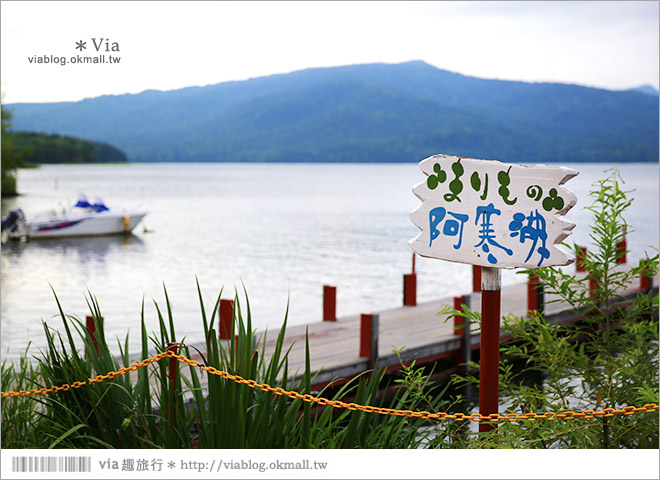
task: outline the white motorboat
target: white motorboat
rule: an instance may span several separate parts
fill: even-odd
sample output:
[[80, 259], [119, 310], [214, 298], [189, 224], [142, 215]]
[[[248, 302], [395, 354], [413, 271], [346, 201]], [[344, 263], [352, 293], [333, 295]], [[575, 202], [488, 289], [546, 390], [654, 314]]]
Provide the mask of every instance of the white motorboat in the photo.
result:
[[12, 210], [2, 221], [2, 231], [4, 236], [6, 231], [7, 237], [16, 239], [25, 238], [34, 239], [43, 238], [108, 235], [131, 232], [140, 222], [149, 210], [136, 208], [132, 209], [126, 208], [115, 210], [109, 209], [99, 198], [93, 203], [89, 203], [85, 197], [81, 196], [76, 204], [70, 209], [47, 211], [27, 218], [20, 209]]

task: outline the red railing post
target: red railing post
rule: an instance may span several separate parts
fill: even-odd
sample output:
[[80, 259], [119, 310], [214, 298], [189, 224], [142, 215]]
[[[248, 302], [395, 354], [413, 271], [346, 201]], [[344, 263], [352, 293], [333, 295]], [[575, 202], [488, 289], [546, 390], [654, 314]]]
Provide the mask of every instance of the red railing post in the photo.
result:
[[404, 306], [414, 306], [417, 304], [416, 297], [416, 276], [415, 272], [410, 274], [403, 274], [403, 302]]
[[234, 300], [225, 299], [221, 299], [220, 303], [219, 312], [219, 338], [222, 340], [227, 340], [231, 338], [231, 334], [233, 326], [234, 306]]
[[[454, 315], [454, 335], [461, 336], [463, 335], [463, 326], [466, 322], [465, 317], [458, 315]], [[464, 304], [464, 296], [455, 296], [453, 300], [454, 306], [454, 310], [459, 311], [463, 311], [462, 307]]]
[[640, 278], [640, 289], [645, 292], [651, 290], [653, 282], [652, 283], [653, 278], [643, 275]]
[[640, 277], [640, 288], [643, 292], [647, 292], [651, 290], [653, 287], [653, 278], [650, 276], [646, 274], [646, 270], [644, 271], [643, 271]]
[[623, 236], [621, 241], [617, 243], [617, 264], [625, 264], [627, 255], [626, 256], [627, 248], [626, 234], [627, 232], [624, 226], [623, 232]]
[[336, 321], [336, 286], [323, 285], [323, 321]]
[[372, 318], [371, 314], [361, 314], [360, 321], [360, 343], [359, 356], [363, 358], [365, 357], [368, 358], [371, 356], [371, 322]]
[[[470, 319], [464, 316], [454, 315], [454, 335], [458, 336], [462, 336], [462, 340], [460, 348], [454, 357], [454, 366], [457, 370], [462, 364], [463, 366], [461, 369], [463, 373], [468, 373], [468, 365], [471, 360], [471, 342]], [[465, 311], [464, 306], [469, 307], [470, 301], [470, 296], [468, 295], [454, 297], [454, 310], [459, 311]]]
[[586, 265], [587, 247], [583, 246], [578, 246], [577, 256], [576, 263], [576, 271], [579, 272], [585, 272], [586, 270]]
[[[176, 390], [176, 386], [178, 378], [178, 369], [177, 367], [178, 361], [175, 357], [170, 357], [169, 363], [168, 374], [168, 378], [171, 384], [172, 391]], [[175, 342], [167, 342], [167, 351], [170, 351], [176, 355], [180, 344]]]
[[530, 273], [528, 278], [527, 287], [527, 311], [534, 311], [538, 309], [536, 294], [536, 286], [538, 283], [538, 278], [532, 273]]
[[378, 355], [378, 330], [379, 316], [376, 314], [361, 314], [360, 321], [360, 343], [359, 356], [362, 358], [369, 358], [368, 367], [373, 368], [376, 362]]
[[[178, 378], [178, 360], [170, 356], [168, 368], [168, 378], [170, 382], [170, 389], [171, 395], [168, 400], [167, 416], [168, 422], [167, 427], [168, 435], [166, 441], [166, 446], [168, 446], [171, 434], [171, 427], [175, 424], [176, 416], [176, 410], [175, 406], [176, 402], [176, 389]], [[175, 356], [178, 352], [179, 343], [173, 342], [167, 342], [167, 350], [175, 354]]]
[[543, 285], [538, 276], [530, 272], [527, 285], [527, 312], [538, 311], [540, 315], [544, 313], [544, 296]]
[[[91, 316], [86, 316], [86, 328], [89, 335], [92, 341], [97, 357], [99, 352], [97, 341], [95, 337], [96, 328], [95, 317]], [[86, 354], [88, 357], [89, 353], [86, 347]], [[104, 319], [101, 316], [101, 322], [103, 323]]]
[[593, 276], [588, 280], [589, 297], [593, 298], [597, 296], [597, 292], [596, 291], [598, 287], [598, 279], [594, 276], [595, 274], [593, 270], [588, 273]]
[[409, 274], [403, 274], [403, 306], [414, 306], [417, 304], [416, 297], [416, 278], [415, 267], [416, 255], [414, 252], [412, 255], [412, 272]]
[[482, 290], [481, 283], [481, 279], [482, 267], [480, 266], [474, 265], [472, 266], [473, 278], [473, 285], [472, 289], [474, 293], [483, 291]]

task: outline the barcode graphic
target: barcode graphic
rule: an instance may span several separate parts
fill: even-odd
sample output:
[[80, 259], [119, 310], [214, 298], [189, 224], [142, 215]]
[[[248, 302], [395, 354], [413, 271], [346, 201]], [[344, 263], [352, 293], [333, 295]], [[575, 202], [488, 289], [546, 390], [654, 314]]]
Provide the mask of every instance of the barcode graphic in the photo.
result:
[[20, 457], [12, 457], [12, 472], [91, 472], [91, 457], [55, 457], [33, 456], [22, 456]]

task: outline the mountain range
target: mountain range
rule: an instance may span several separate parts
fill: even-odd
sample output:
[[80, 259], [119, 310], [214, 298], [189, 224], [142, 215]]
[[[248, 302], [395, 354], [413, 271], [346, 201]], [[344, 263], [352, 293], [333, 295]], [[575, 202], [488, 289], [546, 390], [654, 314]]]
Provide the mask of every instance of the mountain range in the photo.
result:
[[657, 91], [649, 87], [618, 91], [555, 83], [532, 83], [474, 78], [439, 69], [419, 60], [397, 64], [370, 64], [308, 69], [289, 73], [169, 91], [148, 90], [138, 94], [103, 96], [75, 102], [11, 104], [14, 131], [23, 130], [73, 136], [111, 144], [126, 152], [130, 161], [333, 162], [416, 162], [437, 153], [521, 163], [580, 162], [657, 162], [659, 158], [659, 103]]

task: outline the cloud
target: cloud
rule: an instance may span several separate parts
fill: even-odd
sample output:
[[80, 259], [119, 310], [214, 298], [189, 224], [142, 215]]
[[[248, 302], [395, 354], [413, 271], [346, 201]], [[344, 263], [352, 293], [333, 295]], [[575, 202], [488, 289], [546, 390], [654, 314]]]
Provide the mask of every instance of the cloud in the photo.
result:
[[[652, 2], [485, 2], [2, 2], [2, 79], [8, 102], [71, 100], [104, 94], [136, 93], [148, 89], [170, 89], [217, 83], [313, 67], [376, 62], [400, 62], [419, 58], [440, 68], [475, 76], [530, 81], [553, 81], [611, 88], [629, 88], [646, 82], [658, 88], [658, 3]], [[120, 65], [69, 65], [62, 67], [29, 65], [27, 58], [34, 55], [73, 55], [76, 40], [104, 37], [121, 45]]]

